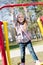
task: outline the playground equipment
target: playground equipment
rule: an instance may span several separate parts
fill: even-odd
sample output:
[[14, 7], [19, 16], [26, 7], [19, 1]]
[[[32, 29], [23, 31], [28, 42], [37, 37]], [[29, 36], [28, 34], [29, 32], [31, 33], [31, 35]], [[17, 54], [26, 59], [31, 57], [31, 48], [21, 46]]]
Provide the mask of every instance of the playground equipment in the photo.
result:
[[43, 18], [41, 16], [40, 19], [39, 17], [37, 21], [41, 32], [41, 34], [43, 37], [43, 20], [42, 22]]
[[[10, 52], [9, 51], [8, 29], [7, 29], [7, 23], [4, 20], [3, 23], [2, 22], [0, 22], [0, 49], [2, 54], [2, 62], [3, 62], [3, 65], [11, 65], [11, 61], [10, 61]], [[35, 6], [35, 5], [43, 5], [43, 2], [33, 2], [33, 3], [25, 3], [25, 4], [8, 4], [1, 7], [0, 8], [1, 11], [3, 8], [8, 8], [11, 7], [12, 8], [12, 7], [19, 7], [19, 6]], [[2, 32], [2, 27], [1, 26], [2, 26], [2, 24], [4, 25], [4, 32], [5, 32], [5, 34], [4, 35], [5, 35], [5, 40], [6, 40], [6, 51], [7, 51], [8, 63], [7, 63], [6, 54], [5, 54], [5, 49], [4, 49], [3, 32]], [[43, 31], [42, 30], [43, 30], [43, 28], [41, 24], [40, 19], [38, 19], [38, 24], [41, 31], [41, 33], [43, 37]], [[40, 65], [43, 65], [43, 63], [41, 63]], [[6, 35], [5, 34], [6, 34]]]
[[2, 57], [2, 63], [3, 65], [7, 65], [6, 54], [5, 53], [4, 44], [3, 37], [2, 26], [2, 24], [4, 23], [0, 22], [0, 49]]
[[[9, 64], [7, 65], [11, 65], [10, 56], [9, 45], [8, 34], [8, 30], [7, 25], [8, 25], [7, 21], [3, 21], [4, 29], [4, 34], [6, 42], [6, 48], [7, 52], [8, 62]], [[6, 34], [6, 35], [5, 36], [5, 34]]]

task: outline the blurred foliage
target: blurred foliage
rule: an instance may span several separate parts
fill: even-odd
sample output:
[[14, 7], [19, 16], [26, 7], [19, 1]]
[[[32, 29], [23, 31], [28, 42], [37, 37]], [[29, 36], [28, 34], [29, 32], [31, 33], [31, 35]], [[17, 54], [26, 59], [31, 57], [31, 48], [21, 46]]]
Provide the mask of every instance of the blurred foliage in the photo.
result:
[[32, 1], [30, 0], [17, 0], [17, 3], [26, 3]]

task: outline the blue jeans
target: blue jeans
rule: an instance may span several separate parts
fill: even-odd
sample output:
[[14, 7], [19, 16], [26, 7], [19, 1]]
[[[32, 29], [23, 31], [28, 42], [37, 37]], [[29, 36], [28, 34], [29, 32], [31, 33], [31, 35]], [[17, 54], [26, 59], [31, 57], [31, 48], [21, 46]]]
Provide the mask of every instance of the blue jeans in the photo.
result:
[[19, 43], [19, 45], [21, 53], [21, 62], [24, 63], [25, 63], [25, 48], [27, 45], [27, 49], [28, 48], [30, 53], [32, 56], [35, 62], [37, 59], [38, 61], [38, 57], [37, 57], [32, 45], [31, 41], [26, 42], [28, 43]]

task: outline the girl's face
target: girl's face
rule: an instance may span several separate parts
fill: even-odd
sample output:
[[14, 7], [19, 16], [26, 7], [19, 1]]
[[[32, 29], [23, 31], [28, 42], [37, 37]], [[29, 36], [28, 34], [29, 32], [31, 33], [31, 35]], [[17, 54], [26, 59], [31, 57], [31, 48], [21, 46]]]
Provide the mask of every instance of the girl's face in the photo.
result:
[[18, 16], [18, 20], [21, 24], [24, 20], [24, 16], [21, 12]]

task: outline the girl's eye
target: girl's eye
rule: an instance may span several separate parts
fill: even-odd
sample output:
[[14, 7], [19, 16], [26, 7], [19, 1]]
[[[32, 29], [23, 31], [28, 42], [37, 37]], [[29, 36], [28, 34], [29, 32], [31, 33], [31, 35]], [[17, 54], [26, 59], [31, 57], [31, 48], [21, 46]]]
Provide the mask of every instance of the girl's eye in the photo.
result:
[[22, 17], [17, 17], [20, 18]]
[[20, 18], [24, 18], [22, 17], [17, 17]]

